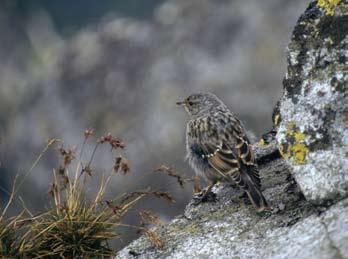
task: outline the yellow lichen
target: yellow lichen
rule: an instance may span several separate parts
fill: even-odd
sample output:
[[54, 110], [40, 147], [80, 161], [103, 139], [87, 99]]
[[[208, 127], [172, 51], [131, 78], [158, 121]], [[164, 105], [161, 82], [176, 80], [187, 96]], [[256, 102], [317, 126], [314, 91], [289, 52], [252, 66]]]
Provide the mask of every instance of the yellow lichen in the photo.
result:
[[278, 125], [280, 121], [280, 115], [278, 114], [274, 116], [274, 121], [273, 122], [275, 126], [279, 126]]
[[300, 164], [304, 164], [306, 156], [308, 152], [308, 148], [303, 144], [299, 143], [291, 146], [291, 151], [293, 155], [293, 160], [294, 158], [295, 163]]
[[294, 132], [295, 141], [298, 142], [304, 141], [305, 137], [305, 135], [301, 132]]
[[281, 155], [285, 158], [292, 158], [295, 163], [298, 164], [304, 164], [305, 162], [306, 157], [309, 151], [307, 146], [306, 146], [304, 142], [305, 140], [305, 134], [301, 132], [297, 129], [294, 123], [288, 123], [287, 126], [286, 138], [286, 142], [279, 145], [279, 150]]
[[326, 15], [331, 16], [334, 14], [335, 7], [342, 1], [340, 0], [318, 0], [317, 2], [317, 6], [323, 9], [324, 9]]
[[257, 146], [264, 146], [265, 144], [265, 143], [264, 139], [261, 138], [259, 142], [258, 141]]

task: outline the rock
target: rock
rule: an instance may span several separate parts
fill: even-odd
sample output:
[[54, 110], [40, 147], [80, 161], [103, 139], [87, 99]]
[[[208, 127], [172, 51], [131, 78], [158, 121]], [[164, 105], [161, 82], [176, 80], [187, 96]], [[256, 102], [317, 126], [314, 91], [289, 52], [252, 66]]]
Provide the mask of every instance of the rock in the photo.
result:
[[217, 196], [217, 203], [205, 203], [195, 206], [191, 203], [187, 206], [184, 214], [165, 226], [156, 227], [154, 231], [159, 238], [163, 240], [164, 244], [163, 248], [155, 248], [151, 242], [144, 236], [134, 241], [118, 253], [117, 258], [252, 258], [336, 258], [348, 258], [347, 244], [348, 240], [348, 199], [343, 200], [328, 208], [318, 210], [305, 200], [299, 191], [289, 191], [288, 185], [293, 183], [289, 177], [290, 173], [288, 166], [282, 159], [276, 159], [262, 166], [260, 173], [262, 177], [263, 185], [266, 189], [263, 193], [275, 209], [271, 212], [257, 214], [250, 204], [245, 204], [244, 200], [239, 197], [239, 192], [229, 186], [221, 185], [213, 189]]
[[319, 0], [318, 2], [312, 1], [305, 13], [300, 17], [294, 29], [288, 49], [288, 67], [284, 82], [284, 94], [279, 104], [279, 112], [276, 117], [276, 122], [278, 130], [276, 137], [282, 154], [290, 166], [292, 172], [306, 199], [316, 204], [324, 204], [329, 201], [340, 199], [348, 196], [348, 102], [347, 95], [348, 73], [347, 69], [348, 49], [348, 26], [347, 1], [331, 1]]

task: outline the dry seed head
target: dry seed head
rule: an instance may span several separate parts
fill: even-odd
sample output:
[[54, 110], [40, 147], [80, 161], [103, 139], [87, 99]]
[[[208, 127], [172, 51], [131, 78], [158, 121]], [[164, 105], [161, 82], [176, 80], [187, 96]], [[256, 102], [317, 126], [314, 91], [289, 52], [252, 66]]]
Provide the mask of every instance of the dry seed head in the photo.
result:
[[119, 214], [118, 212], [122, 210], [122, 206], [116, 205], [114, 205], [112, 201], [106, 200], [105, 202], [108, 207], [112, 210], [114, 214]]
[[121, 139], [114, 137], [109, 133], [106, 135], [101, 137], [98, 142], [102, 144], [107, 143], [109, 143], [112, 149], [117, 149], [119, 148], [124, 149], [126, 145], [125, 144]]
[[148, 238], [152, 244], [153, 245], [157, 248], [162, 248], [164, 245], [164, 241], [153, 231], [148, 229], [144, 229], [143, 232], [146, 237], [148, 237]]
[[169, 202], [169, 203], [173, 203], [177, 202], [175, 200], [169, 193], [165, 192], [154, 192], [150, 193], [157, 197], [160, 198], [161, 198]]
[[92, 170], [90, 166], [88, 164], [87, 166], [83, 168], [81, 174], [83, 174], [85, 172], [87, 175], [92, 176]]
[[162, 165], [160, 166], [153, 171], [156, 172], [163, 172], [167, 174], [169, 176], [176, 178], [180, 186], [183, 187], [186, 181], [182, 176], [177, 173], [172, 169], [169, 167], [165, 165]]
[[162, 220], [156, 215], [152, 212], [147, 210], [143, 210], [139, 212], [139, 214], [142, 220], [158, 226], [158, 225], [162, 225], [164, 224]]
[[89, 138], [89, 137], [94, 135], [94, 133], [93, 129], [89, 128], [87, 129], [85, 129], [84, 134], [84, 136], [86, 139]]
[[126, 158], [119, 156], [120, 157], [116, 157], [115, 162], [113, 167], [113, 171], [116, 173], [117, 173], [121, 171], [125, 174], [127, 174], [129, 171], [130, 170], [128, 160]]
[[75, 150], [71, 149], [65, 149], [62, 147], [60, 147], [59, 150], [60, 153], [63, 158], [64, 167], [65, 167], [71, 163], [75, 158]]

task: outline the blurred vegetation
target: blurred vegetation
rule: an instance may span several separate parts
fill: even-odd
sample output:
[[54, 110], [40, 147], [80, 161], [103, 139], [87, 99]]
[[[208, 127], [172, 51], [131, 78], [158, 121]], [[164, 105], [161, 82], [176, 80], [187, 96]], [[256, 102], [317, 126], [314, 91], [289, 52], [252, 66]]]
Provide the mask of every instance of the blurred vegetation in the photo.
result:
[[[115, 250], [110, 246], [109, 242], [123, 237], [117, 232], [118, 227], [123, 226], [136, 229], [147, 236], [154, 246], [158, 247], [163, 246], [163, 241], [147, 226], [164, 224], [152, 211], [137, 210], [141, 220], [141, 224], [137, 226], [123, 224], [122, 220], [129, 210], [137, 203], [146, 196], [154, 196], [170, 203], [176, 202], [169, 193], [149, 188], [145, 188], [139, 191], [126, 193], [110, 199], [107, 194], [112, 178], [119, 174], [127, 174], [130, 170], [127, 159], [118, 153], [109, 174], [102, 178], [93, 199], [85, 194], [89, 190], [90, 178], [99, 173], [94, 170], [93, 160], [95, 160], [98, 147], [106, 144], [110, 146], [111, 152], [120, 150], [125, 148], [123, 141], [108, 134], [97, 139], [88, 161], [82, 162], [81, 158], [85, 150], [88, 139], [93, 138], [93, 131], [89, 129], [84, 132], [84, 140], [81, 149], [64, 149], [61, 141], [56, 139], [50, 140], [44, 149], [19, 183], [15, 180], [8, 204], [1, 209], [0, 226], [0, 258], [108, 258], [115, 255]], [[50, 186], [48, 193], [52, 200], [51, 206], [35, 216], [17, 194], [26, 177], [32, 172], [51, 146], [59, 145], [60, 165], [57, 169], [53, 170], [53, 181]], [[162, 172], [176, 179], [181, 186], [188, 181], [194, 181], [180, 176], [167, 166], [162, 166], [155, 171]], [[6, 213], [14, 201], [21, 201], [22, 211], [19, 215], [6, 219]]]

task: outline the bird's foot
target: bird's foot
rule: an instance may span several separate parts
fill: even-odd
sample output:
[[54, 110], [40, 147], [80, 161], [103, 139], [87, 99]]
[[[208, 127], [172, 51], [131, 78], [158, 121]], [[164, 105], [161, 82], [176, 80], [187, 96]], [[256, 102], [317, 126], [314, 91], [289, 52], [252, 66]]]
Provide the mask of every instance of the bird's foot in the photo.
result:
[[215, 202], [217, 201], [215, 192], [209, 191], [205, 191], [205, 190], [201, 192], [195, 195], [194, 194], [193, 200], [193, 204], [196, 206], [200, 204], [200, 203], [211, 202]]

